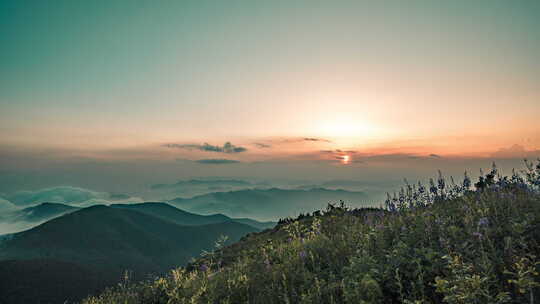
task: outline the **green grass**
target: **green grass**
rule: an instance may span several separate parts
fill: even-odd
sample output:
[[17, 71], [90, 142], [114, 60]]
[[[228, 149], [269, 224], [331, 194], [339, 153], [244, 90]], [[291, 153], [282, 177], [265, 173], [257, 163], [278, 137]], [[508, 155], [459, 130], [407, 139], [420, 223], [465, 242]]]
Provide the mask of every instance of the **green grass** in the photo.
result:
[[84, 304], [113, 303], [398, 303], [540, 303], [539, 279], [540, 261], [540, 197], [539, 193], [540, 163], [537, 167], [530, 167], [523, 175], [504, 178], [497, 175], [496, 169], [480, 179], [474, 191], [468, 189], [467, 181], [464, 186], [446, 186], [441, 180], [428, 191], [409, 186], [394, 199], [387, 200], [390, 210], [362, 209], [349, 210], [343, 205], [330, 205], [326, 211], [292, 220], [282, 221], [276, 228], [246, 237], [234, 245], [216, 250], [193, 262], [189, 267], [172, 270], [168, 276], [137, 284], [126, 283], [110, 289], [100, 295], [86, 299]]

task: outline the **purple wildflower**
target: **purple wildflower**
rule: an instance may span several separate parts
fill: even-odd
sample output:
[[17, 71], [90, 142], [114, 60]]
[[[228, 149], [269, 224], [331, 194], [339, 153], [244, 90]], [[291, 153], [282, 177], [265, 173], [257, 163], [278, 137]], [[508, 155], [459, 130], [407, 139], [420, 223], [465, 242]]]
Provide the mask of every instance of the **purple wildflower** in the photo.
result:
[[299, 257], [302, 259], [304, 259], [307, 255], [308, 254], [304, 251], [300, 251], [299, 253]]
[[270, 270], [271, 268], [271, 264], [269, 259], [267, 257], [264, 261], [264, 263], [267, 269]]
[[463, 189], [468, 190], [469, 190], [469, 189], [471, 185], [471, 180], [468, 175], [467, 172], [468, 171], [465, 171], [464, 176], [463, 182], [462, 186], [463, 184]]
[[484, 217], [482, 218], [480, 218], [478, 222], [478, 226], [486, 226], [490, 223], [489, 222], [488, 218]]
[[479, 232], [474, 232], [471, 234], [479, 239], [482, 239], [483, 235]]
[[201, 266], [200, 264], [199, 270], [203, 272], [206, 272], [208, 270], [208, 266], [206, 264], [202, 264]]

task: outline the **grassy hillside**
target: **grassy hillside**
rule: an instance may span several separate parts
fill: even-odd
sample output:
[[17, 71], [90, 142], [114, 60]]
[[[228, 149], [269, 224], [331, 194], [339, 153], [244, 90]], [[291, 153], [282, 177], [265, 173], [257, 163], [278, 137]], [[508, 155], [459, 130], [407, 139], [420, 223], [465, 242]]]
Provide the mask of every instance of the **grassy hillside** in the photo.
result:
[[261, 230], [269, 229], [275, 227], [276, 223], [277, 222], [268, 221], [262, 222], [247, 218], [232, 218], [233, 221], [252, 226]]
[[140, 284], [126, 285], [85, 300], [84, 304], [113, 303], [538, 303], [540, 299], [539, 285], [540, 255], [540, 163], [535, 167], [529, 164], [524, 174], [507, 177], [498, 176], [496, 167], [472, 186], [467, 176], [459, 186], [447, 181], [441, 176], [427, 185], [408, 185], [393, 197], [389, 196], [386, 210], [349, 209], [342, 205], [329, 205], [325, 211], [281, 221], [276, 228], [246, 237], [236, 244], [216, 251], [192, 263], [190, 267], [173, 269], [169, 275]]

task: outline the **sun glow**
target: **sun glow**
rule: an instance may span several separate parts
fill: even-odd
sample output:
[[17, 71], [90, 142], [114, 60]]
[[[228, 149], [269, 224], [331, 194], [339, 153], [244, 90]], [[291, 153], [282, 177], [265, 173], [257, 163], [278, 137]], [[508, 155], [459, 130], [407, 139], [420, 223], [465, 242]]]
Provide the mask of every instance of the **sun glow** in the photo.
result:
[[350, 160], [350, 156], [348, 155], [344, 155], [342, 158], [342, 163], [345, 164], [349, 164]]
[[366, 123], [359, 122], [351, 119], [340, 119], [342, 120], [330, 121], [326, 122], [319, 125], [318, 132], [320, 134], [323, 136], [335, 138], [342, 138], [365, 137], [376, 133], [372, 126]]

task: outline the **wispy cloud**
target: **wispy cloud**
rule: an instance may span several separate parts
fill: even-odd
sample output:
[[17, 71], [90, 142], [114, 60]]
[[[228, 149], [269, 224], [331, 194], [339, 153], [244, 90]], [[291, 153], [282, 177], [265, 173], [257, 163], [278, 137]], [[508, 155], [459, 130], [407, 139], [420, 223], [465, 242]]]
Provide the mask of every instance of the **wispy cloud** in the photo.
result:
[[302, 139], [304, 140], [302, 141], [307, 141], [324, 142], [332, 142], [329, 140], [321, 138], [306, 137]]
[[239, 153], [247, 151], [247, 148], [239, 146], [234, 145], [227, 141], [223, 146], [213, 145], [206, 143], [202, 144], [179, 144], [171, 143], [162, 145], [168, 148], [173, 148], [193, 150], [199, 150], [209, 152], [215, 152], [232, 154], [233, 153]]
[[338, 153], [353, 154], [357, 153], [357, 151], [351, 150], [346, 150], [337, 149], [333, 150], [322, 150], [319, 152], [324, 153]]
[[216, 165], [227, 164], [233, 164], [240, 163], [240, 161], [228, 159], [202, 159], [194, 161], [201, 164], [212, 164]]
[[492, 154], [491, 156], [497, 158], [527, 158], [527, 157], [531, 158], [540, 157], [540, 150], [528, 150], [524, 147], [520, 145], [516, 144], [515, 144], [510, 147], [506, 148], [502, 148]]
[[273, 147], [269, 144], [262, 143], [258, 142], [252, 144], [255, 145], [257, 147], [262, 149], [266, 148], [270, 148]]

